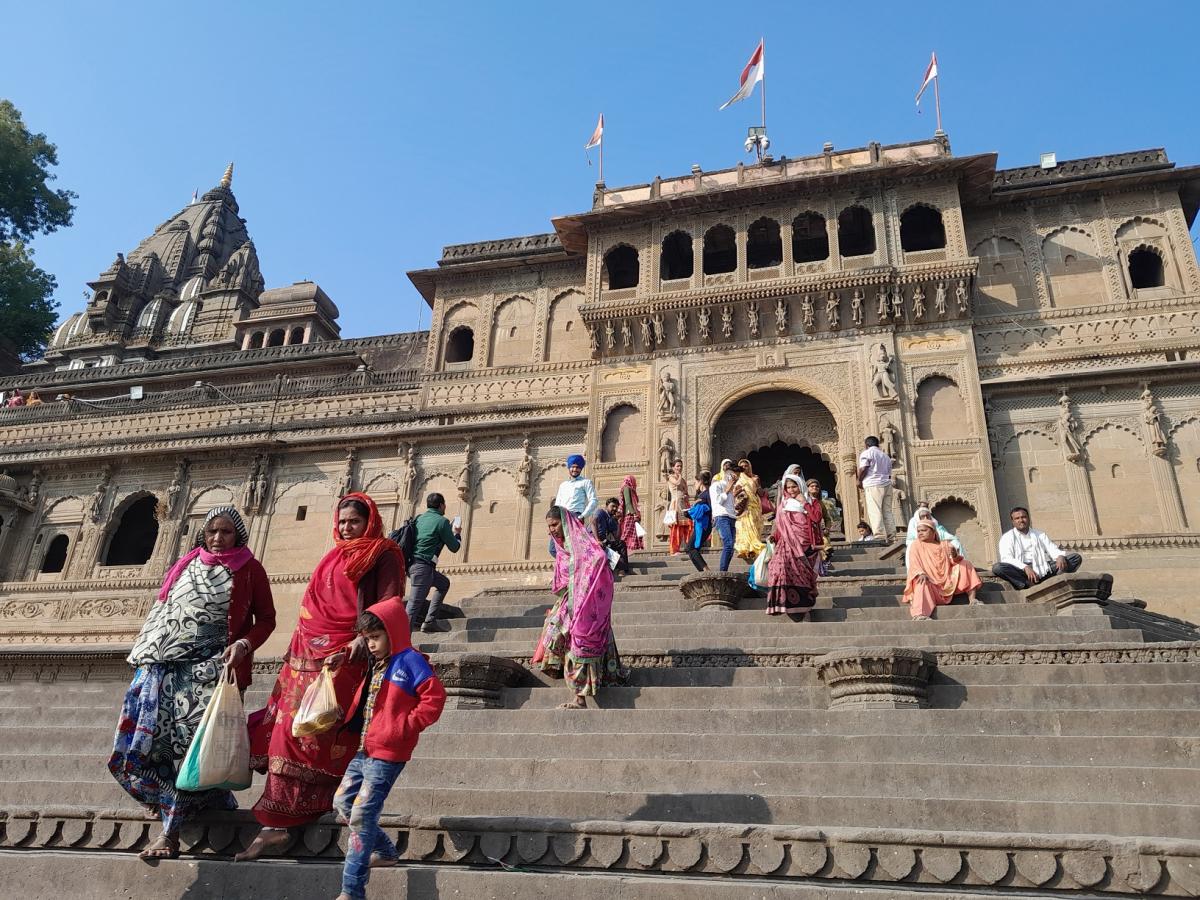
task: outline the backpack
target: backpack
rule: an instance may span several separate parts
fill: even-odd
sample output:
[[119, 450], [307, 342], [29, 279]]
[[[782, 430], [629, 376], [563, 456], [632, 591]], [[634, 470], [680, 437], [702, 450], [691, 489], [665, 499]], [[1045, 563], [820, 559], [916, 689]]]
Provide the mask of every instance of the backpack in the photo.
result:
[[402, 524], [400, 528], [391, 532], [388, 537], [399, 546], [403, 555], [407, 566], [412, 566], [417, 536], [415, 518], [410, 518]]

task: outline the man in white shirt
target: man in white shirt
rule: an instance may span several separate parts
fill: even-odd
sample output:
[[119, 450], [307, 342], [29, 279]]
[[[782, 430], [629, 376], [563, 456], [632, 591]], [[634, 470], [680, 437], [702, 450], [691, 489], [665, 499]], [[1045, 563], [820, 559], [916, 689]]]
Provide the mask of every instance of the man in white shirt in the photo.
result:
[[873, 532], [886, 544], [891, 544], [896, 529], [893, 512], [892, 459], [879, 448], [879, 439], [873, 435], [867, 437], [864, 442], [865, 448], [858, 458], [857, 479], [864, 492], [869, 522]]
[[598, 498], [593, 484], [590, 479], [583, 478], [581, 473], [585, 465], [585, 458], [579, 454], [573, 454], [567, 458], [568, 478], [562, 482], [556, 494], [555, 505], [569, 511], [584, 521], [588, 520], [599, 506]]
[[731, 460], [725, 458], [722, 462], [720, 475], [714, 479], [709, 490], [713, 520], [713, 526], [720, 538], [722, 547], [719, 562], [719, 570], [723, 572], [727, 571], [734, 552], [736, 514], [734, 494], [738, 473]]
[[1003, 535], [999, 542], [999, 562], [991, 569], [994, 575], [1006, 581], [1019, 590], [1024, 590], [1048, 577], [1066, 572], [1075, 572], [1082, 565], [1082, 557], [1077, 553], [1064, 553], [1048, 537], [1045, 533], [1032, 528], [1029, 511], [1023, 507], [1014, 507], [1009, 515], [1014, 527]]

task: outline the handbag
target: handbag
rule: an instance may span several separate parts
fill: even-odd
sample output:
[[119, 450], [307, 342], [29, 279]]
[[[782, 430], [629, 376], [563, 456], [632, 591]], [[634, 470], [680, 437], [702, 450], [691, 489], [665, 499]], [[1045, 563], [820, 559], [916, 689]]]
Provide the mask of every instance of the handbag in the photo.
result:
[[234, 670], [226, 665], [222, 670], [220, 679], [206, 707], [191, 744], [180, 766], [176, 780], [176, 789], [193, 792], [212, 789], [243, 790], [251, 785], [249, 734], [246, 717]]
[[322, 733], [334, 727], [342, 716], [342, 711], [338, 703], [330, 666], [324, 666], [318, 676], [306, 690], [302, 698], [297, 714], [292, 723], [292, 733], [294, 737], [303, 737]]
[[768, 542], [755, 560], [751, 568], [751, 576], [754, 586], [758, 589], [763, 589], [769, 586], [769, 575], [768, 571], [769, 563], [774, 554], [774, 543]]

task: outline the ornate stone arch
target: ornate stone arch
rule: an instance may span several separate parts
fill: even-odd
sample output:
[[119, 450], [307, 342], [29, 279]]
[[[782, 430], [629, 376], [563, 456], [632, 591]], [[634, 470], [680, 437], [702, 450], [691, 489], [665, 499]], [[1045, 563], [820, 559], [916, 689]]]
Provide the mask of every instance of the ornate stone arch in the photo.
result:
[[84, 498], [78, 495], [71, 494], [53, 498], [47, 504], [41, 516], [42, 523], [47, 523], [56, 509], [67, 501], [76, 501], [80, 504], [79, 513], [79, 518], [81, 523], [86, 514]]
[[1046, 438], [1055, 446], [1059, 445], [1058, 439], [1050, 430], [1038, 427], [1028, 426], [1020, 428], [1005, 438], [998, 452], [1001, 457], [1006, 453], [1011, 444], [1018, 440], [1022, 435], [1037, 434]]
[[1092, 438], [1100, 432], [1110, 428], [1128, 433], [1135, 437], [1140, 445], [1144, 443], [1138, 428], [1127, 422], [1114, 420], [1107, 420], [1088, 426], [1081, 435], [1080, 443], [1086, 450]]
[[204, 497], [216, 491], [225, 491], [230, 495], [232, 504], [236, 507], [236, 503], [238, 491], [223, 483], [205, 485], [194, 492], [188, 502], [184, 511], [184, 518], [190, 517], [198, 512], [206, 512], [205, 505], [200, 502]]
[[1189, 415], [1172, 424], [1167, 431], [1168, 437], [1173, 438], [1176, 433], [1189, 424], [1194, 423], [1200, 424], [1200, 416], [1194, 415]]
[[287, 478], [286, 480], [276, 480], [275, 489], [272, 496], [269, 512], [272, 514], [276, 512], [279, 502], [292, 490], [302, 485], [314, 482], [324, 482], [329, 480], [322, 472]]

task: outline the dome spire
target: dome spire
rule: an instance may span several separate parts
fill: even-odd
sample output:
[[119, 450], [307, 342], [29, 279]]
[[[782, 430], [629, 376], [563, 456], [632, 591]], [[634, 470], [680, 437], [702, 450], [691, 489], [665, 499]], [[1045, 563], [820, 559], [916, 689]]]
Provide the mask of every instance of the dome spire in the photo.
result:
[[231, 188], [233, 175], [234, 163], [231, 161], [228, 165], [220, 181], [220, 187], [227, 189], [227, 190]]

